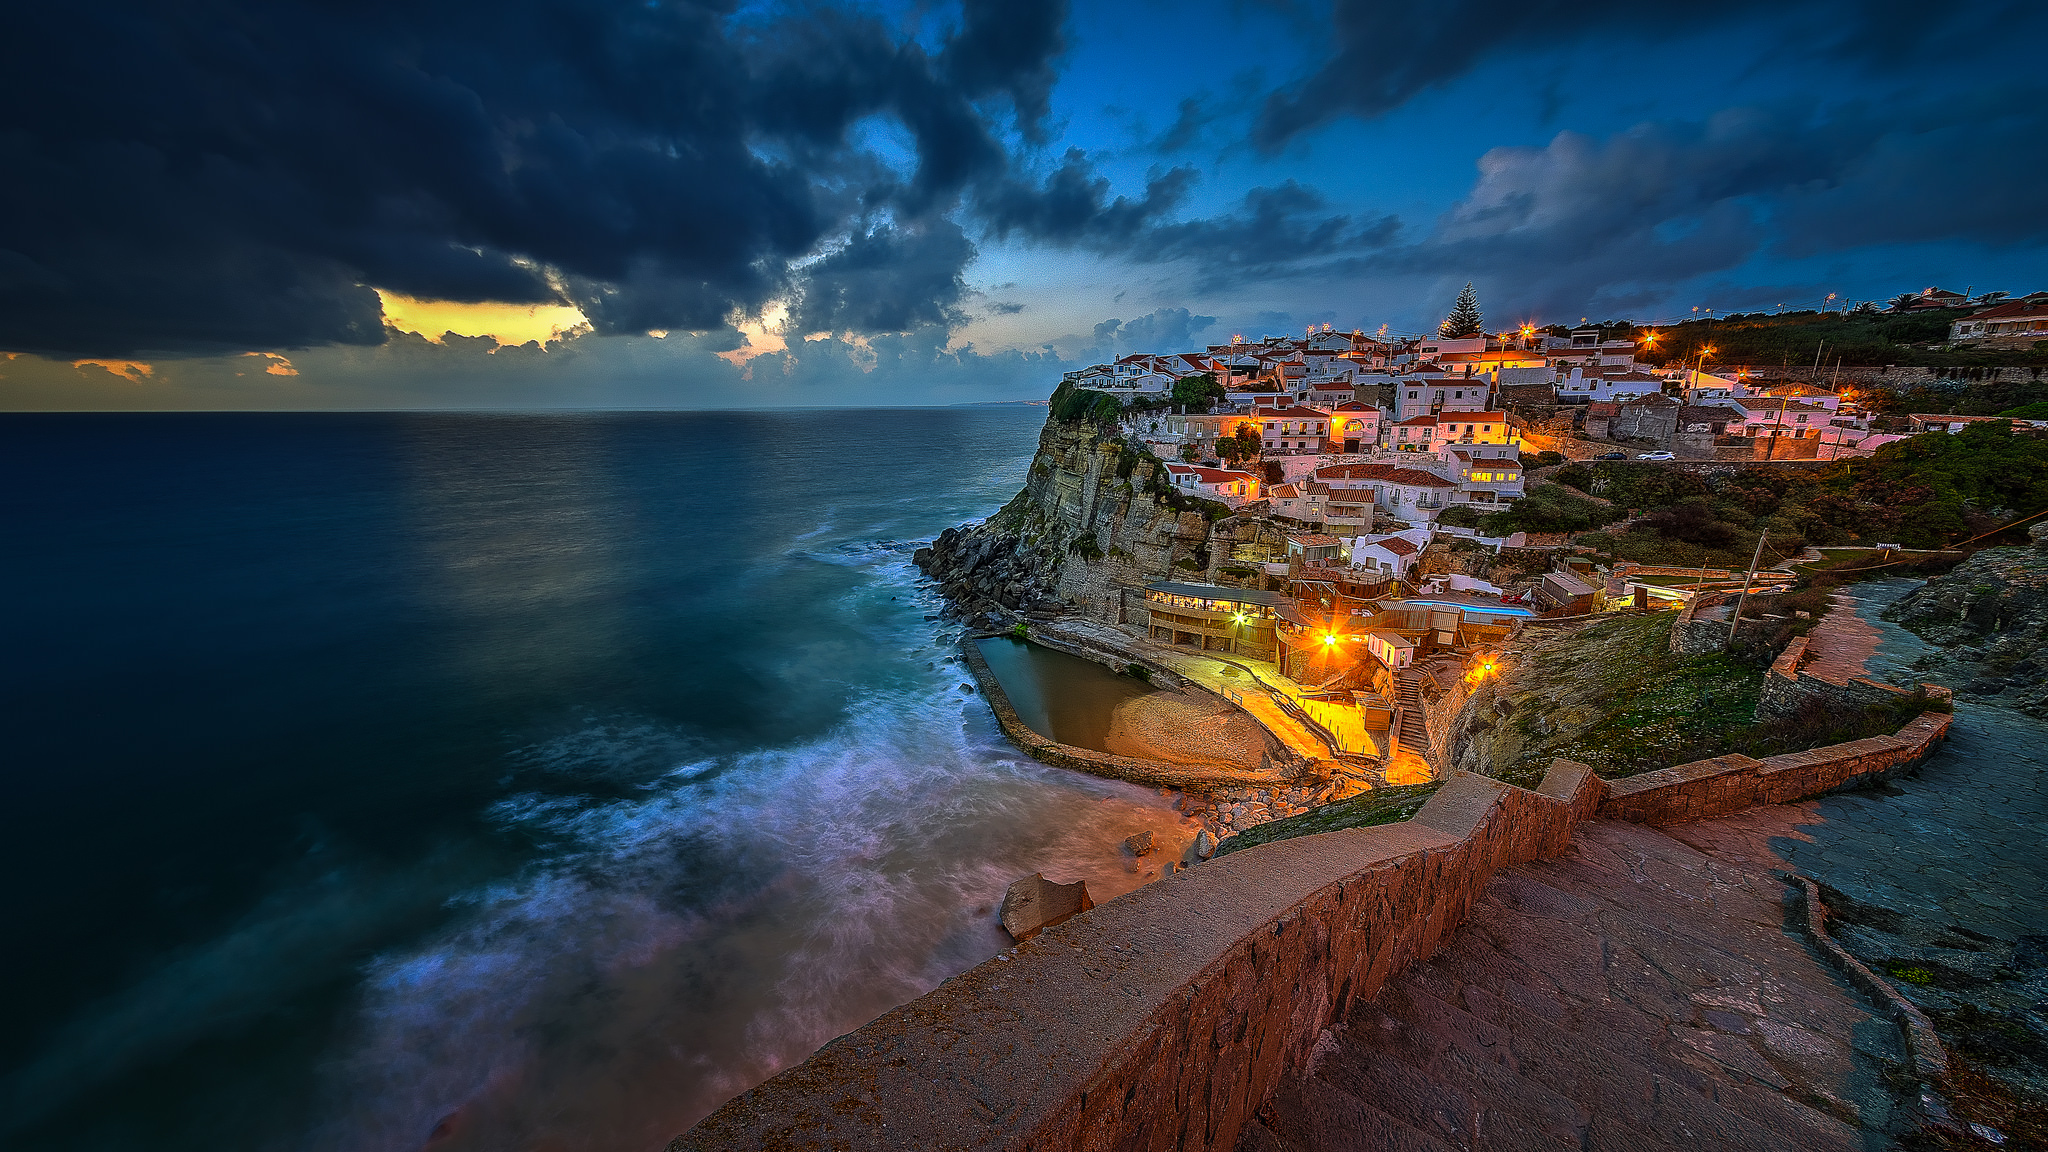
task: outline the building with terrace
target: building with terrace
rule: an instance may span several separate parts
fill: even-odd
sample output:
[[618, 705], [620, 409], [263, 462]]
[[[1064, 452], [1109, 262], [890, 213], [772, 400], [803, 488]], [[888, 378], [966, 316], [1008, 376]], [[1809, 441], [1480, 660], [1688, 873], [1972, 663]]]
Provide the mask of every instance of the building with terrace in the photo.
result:
[[1274, 657], [1276, 616], [1283, 608], [1291, 610], [1292, 601], [1283, 593], [1206, 584], [1158, 581], [1139, 589], [1120, 589], [1120, 623], [1143, 625], [1151, 638], [1157, 642], [1270, 660]]

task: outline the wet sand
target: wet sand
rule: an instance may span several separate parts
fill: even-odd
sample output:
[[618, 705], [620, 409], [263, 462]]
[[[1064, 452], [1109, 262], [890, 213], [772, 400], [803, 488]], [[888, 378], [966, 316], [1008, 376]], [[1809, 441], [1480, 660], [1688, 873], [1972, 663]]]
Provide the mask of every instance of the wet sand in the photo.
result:
[[1261, 764], [1268, 747], [1266, 732], [1250, 716], [1224, 701], [1167, 691], [1157, 691], [1117, 704], [1104, 740], [1105, 750], [1117, 754], [1182, 764], [1225, 763], [1256, 769]]

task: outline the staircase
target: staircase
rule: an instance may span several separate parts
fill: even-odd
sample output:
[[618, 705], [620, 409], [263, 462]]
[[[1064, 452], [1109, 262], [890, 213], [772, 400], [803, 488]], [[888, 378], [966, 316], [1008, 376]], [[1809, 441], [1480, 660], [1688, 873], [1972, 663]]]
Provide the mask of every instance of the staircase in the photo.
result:
[[1783, 883], [1711, 860], [1651, 828], [1601, 823], [1585, 826], [1567, 856], [1501, 873], [1440, 956], [1389, 982], [1376, 1003], [1360, 1004], [1319, 1039], [1307, 1071], [1286, 1081], [1240, 1138], [1237, 1152], [1634, 1152], [1669, 1148], [1689, 1152], [1845, 1152], [1894, 1146], [1883, 1133], [1895, 1106], [1884, 1079], [1888, 1062], [1904, 1059], [1896, 1028], [1852, 993], [1784, 930]]
[[1396, 703], [1398, 747], [1413, 754], [1428, 758], [1430, 742], [1423, 714], [1419, 678], [1408, 672], [1402, 671], [1396, 674], [1397, 699]]

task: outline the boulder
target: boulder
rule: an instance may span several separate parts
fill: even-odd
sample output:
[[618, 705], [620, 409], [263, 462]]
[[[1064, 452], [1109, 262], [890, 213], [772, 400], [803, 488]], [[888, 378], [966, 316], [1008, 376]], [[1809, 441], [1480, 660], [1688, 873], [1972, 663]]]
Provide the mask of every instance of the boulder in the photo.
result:
[[1042, 873], [1034, 873], [1013, 883], [1006, 892], [999, 914], [1002, 925], [1015, 941], [1021, 942], [1094, 906], [1083, 881], [1061, 884], [1047, 880]]
[[1138, 858], [1149, 854], [1155, 850], [1155, 839], [1153, 831], [1147, 830], [1129, 836], [1122, 842], [1122, 848]]
[[1194, 846], [1195, 853], [1198, 858], [1206, 860], [1215, 854], [1216, 842], [1214, 836], [1205, 829], [1198, 834]]

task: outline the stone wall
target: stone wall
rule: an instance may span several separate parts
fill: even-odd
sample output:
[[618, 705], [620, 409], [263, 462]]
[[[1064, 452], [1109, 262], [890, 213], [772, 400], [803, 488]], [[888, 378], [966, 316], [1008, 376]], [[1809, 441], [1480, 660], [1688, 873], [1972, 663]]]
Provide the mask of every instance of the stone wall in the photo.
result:
[[1577, 823], [1596, 817], [1666, 824], [1852, 787], [1902, 772], [1934, 752], [1952, 717], [1930, 712], [1890, 736], [1762, 760], [1730, 755], [1607, 783], [1585, 766], [1558, 759], [1534, 793], [1460, 771], [1408, 822], [1280, 841], [1229, 854], [1140, 889], [1047, 931], [828, 1045], [802, 1064], [733, 1100], [669, 1145], [669, 1152], [751, 1149], [819, 1150], [858, 1147], [1231, 1152], [1242, 1129], [1286, 1074], [1300, 1070], [1325, 1027], [1447, 940], [1495, 870], [1563, 852]]
[[[1896, 702], [1913, 694], [1910, 690], [1861, 676], [1850, 676], [1845, 683], [1835, 683], [1813, 675], [1802, 668], [1809, 651], [1809, 636], [1794, 637], [1774, 661], [1764, 680], [1756, 713], [1758, 720], [1782, 718], [1796, 714], [1808, 701], [1816, 701], [1828, 706], [1858, 710], [1874, 705]], [[1949, 690], [1933, 685], [1921, 685], [1931, 698], [1946, 699], [1952, 695]]]
[[1680, 608], [1670, 636], [1669, 649], [1673, 654], [1689, 656], [1705, 655], [1723, 650], [1727, 644], [1729, 625], [1723, 621], [1695, 619], [1695, 614], [1704, 609], [1732, 603], [1733, 596], [1717, 593], [1705, 593], [1695, 596]]
[[869, 1147], [1226, 1152], [1285, 1073], [1301, 1068], [1320, 1033], [1356, 1001], [1372, 999], [1387, 979], [1435, 952], [1456, 928], [1495, 870], [1559, 853], [1599, 800], [1600, 781], [1588, 768], [1559, 760], [1535, 793], [1461, 772], [1409, 822], [1283, 841], [1223, 857], [1126, 895], [1054, 928], [829, 1045], [803, 1064], [734, 1100], [670, 1145], [670, 1152]]
[[1607, 783], [1607, 795], [1599, 809], [1599, 818], [1662, 825], [1728, 815], [1759, 804], [1780, 803], [1874, 783], [1907, 772], [1934, 753], [1946, 736], [1953, 716], [1929, 711], [1895, 733], [1802, 752], [1787, 753], [1760, 760], [1737, 754], [1705, 759]]
[[1271, 767], [1256, 771], [1225, 763], [1178, 764], [1120, 755], [1063, 744], [1039, 733], [1024, 723], [976, 646], [974, 638], [966, 638], [960, 644], [963, 660], [977, 681], [1003, 731], [1023, 752], [1045, 763], [1094, 775], [1156, 787], [1203, 788], [1236, 785], [1272, 787], [1276, 781]]

